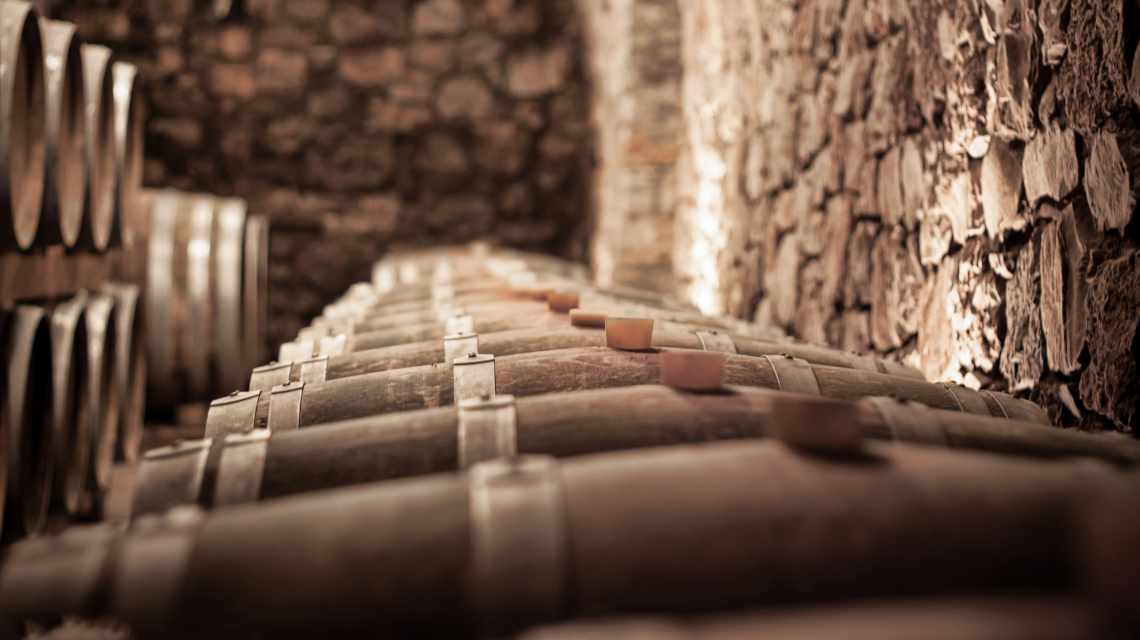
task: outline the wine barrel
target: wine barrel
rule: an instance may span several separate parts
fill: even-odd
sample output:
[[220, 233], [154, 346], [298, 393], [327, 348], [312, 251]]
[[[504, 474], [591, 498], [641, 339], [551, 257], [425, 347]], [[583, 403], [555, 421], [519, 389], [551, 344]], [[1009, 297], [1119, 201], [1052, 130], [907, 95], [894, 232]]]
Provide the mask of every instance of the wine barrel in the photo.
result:
[[[1140, 442], [1058, 429], [1046, 425], [936, 410], [879, 399], [821, 407], [815, 398], [738, 386], [713, 394], [687, 393], [661, 386], [637, 386], [467, 403], [458, 411], [442, 408], [382, 415], [291, 431], [251, 431], [152, 450], [146, 454], [137, 478], [132, 515], [162, 513], [181, 504], [197, 504], [211, 509], [326, 489], [465, 468], [480, 461], [522, 453], [569, 457], [616, 450], [784, 435], [781, 425], [793, 422], [808, 430], [825, 431], [832, 421], [876, 439], [1040, 457], [1094, 457], [1124, 466], [1140, 466]], [[247, 413], [248, 427], [253, 427], [254, 414]]]
[[77, 606], [124, 621], [140, 633], [162, 637], [247, 636], [254, 632], [270, 637], [356, 636], [382, 629], [393, 635], [469, 635], [473, 627], [499, 634], [584, 613], [697, 612], [825, 599], [927, 595], [1007, 588], [1072, 588], [1077, 553], [1071, 536], [1077, 508], [1092, 496], [1125, 483], [1124, 475], [1091, 461], [1049, 463], [901, 445], [871, 446], [859, 457], [841, 459], [802, 454], [774, 442], [713, 444], [581, 457], [559, 463], [542, 456], [478, 464], [468, 474], [449, 474], [320, 493], [209, 514], [175, 510], [167, 520], [141, 523], [127, 535], [102, 530], [67, 539], [26, 542], [11, 551], [0, 575], [0, 598], [12, 616], [69, 614]]
[[45, 68], [38, 16], [30, 2], [0, 2], [0, 151], [0, 248], [22, 250], [31, 248], [37, 236], [41, 218], [47, 152]]
[[[785, 355], [803, 359], [814, 364], [849, 368], [916, 378], [923, 377], [917, 370], [894, 362], [806, 344], [787, 342], [775, 342], [721, 333], [715, 330], [654, 323], [652, 346], [656, 348], [674, 348], [732, 352], [744, 355]], [[550, 329], [521, 329], [476, 335], [477, 350], [502, 356], [558, 349], [606, 346], [605, 333], [603, 329], [564, 326]], [[444, 339], [345, 353], [329, 357], [326, 377], [330, 380], [393, 369], [445, 362]]]
[[104, 46], [85, 44], [81, 46], [81, 57], [84, 70], [85, 85], [86, 141], [87, 198], [80, 240], [81, 246], [100, 252], [105, 251], [111, 244], [113, 231], [117, 228], [115, 202], [116, 161], [114, 91], [110, 50]]
[[117, 337], [114, 357], [115, 387], [119, 396], [119, 418], [116, 455], [117, 460], [133, 463], [137, 460], [143, 434], [145, 410], [146, 368], [146, 351], [144, 325], [139, 304], [139, 287], [132, 284], [108, 283], [103, 291], [114, 299], [114, 320]]
[[147, 316], [148, 406], [160, 410], [170, 410], [180, 403], [201, 400], [243, 387], [254, 357], [261, 355], [258, 346], [264, 339], [267, 266], [267, 231], [265, 219], [247, 215], [245, 201], [171, 191], [148, 192], [151, 201], [146, 298]]
[[80, 296], [63, 301], [55, 306], [50, 316], [53, 360], [52, 414], [53, 428], [53, 511], [69, 516], [79, 515], [87, 476], [88, 462], [85, 458], [89, 448], [83, 444], [89, 439], [95, 424], [89, 391], [88, 352], [84, 298]]
[[580, 622], [533, 630], [522, 635], [520, 640], [792, 640], [842, 638], [896, 640], [968, 638], [972, 640], [1078, 640], [1126, 638], [1107, 632], [1096, 610], [1076, 593], [1057, 595], [1020, 595], [1000, 594], [863, 602], [737, 614], [696, 620], [667, 619], [638, 619]]
[[269, 223], [268, 219], [262, 215], [247, 215], [243, 257], [242, 342], [244, 361], [241, 371], [243, 375], [265, 361], [266, 343], [268, 331], [268, 318]]
[[243, 200], [230, 198], [216, 200], [216, 230], [212, 235], [214, 266], [214, 298], [215, 302], [214, 327], [217, 369], [211, 390], [212, 395], [221, 395], [243, 387], [249, 368], [242, 348], [244, 319], [243, 283], [246, 276], [243, 266], [245, 246], [246, 218], [246, 205]]
[[132, 237], [143, 178], [145, 107], [141, 77], [135, 65], [123, 62], [115, 62], [112, 67], [113, 102], [115, 151], [115, 211], [112, 244], [130, 246], [133, 241]]
[[[447, 313], [454, 314], [459, 313], [472, 315], [475, 319], [486, 318], [488, 322], [506, 317], [535, 316], [545, 315], [550, 312], [548, 301], [521, 298], [505, 292], [496, 298], [467, 299], [462, 297], [439, 302], [428, 302], [418, 309], [411, 309], [405, 312], [386, 312], [375, 315], [367, 315], [357, 320], [353, 327], [354, 332], [363, 334], [426, 325], [439, 325], [441, 314]], [[729, 329], [732, 325], [716, 318], [693, 314], [659, 310], [639, 305], [625, 304], [584, 292], [580, 295], [584, 306], [609, 315], [650, 317], [660, 320], [723, 329]], [[565, 309], [561, 317], [566, 320]]]
[[[623, 351], [598, 347], [540, 351], [500, 357], [487, 354], [455, 359], [451, 366], [431, 365], [377, 372], [321, 382], [312, 380], [265, 392], [257, 390], [214, 401], [222, 405], [240, 401], [257, 403], [258, 426], [264, 427], [269, 420], [271, 397], [284, 406], [299, 405], [281, 413], [285, 424], [311, 425], [383, 413], [455, 405], [455, 379], [459, 379], [461, 401], [485, 394], [523, 396], [578, 390], [623, 387], [660, 382], [662, 355], [687, 350]], [[947, 410], [1047, 423], [1045, 412], [1035, 404], [996, 392], [980, 392], [954, 385], [932, 384], [919, 379], [860, 370], [816, 365], [780, 355], [752, 356], [725, 354], [724, 384], [768, 388], [846, 400], [878, 396], [889, 396]]]
[[4, 348], [3, 410], [0, 414], [0, 436], [4, 437], [3, 462], [6, 483], [4, 513], [0, 522], [3, 526], [3, 537], [8, 540], [40, 532], [46, 524], [51, 493], [53, 442], [53, 364], [51, 328], [43, 309], [37, 306], [21, 305], [5, 313], [6, 326]]
[[80, 51], [80, 41], [74, 24], [59, 21], [41, 20], [46, 72], [46, 166], [43, 205], [38, 242], [42, 245], [60, 243], [67, 247], [73, 247], [78, 241], [83, 221], [85, 195], [87, 180], [84, 155], [86, 134], [86, 105], [83, 62]]
[[115, 299], [106, 293], [89, 293], [85, 301], [85, 314], [88, 342], [87, 346], [88, 376], [88, 406], [93, 418], [93, 425], [86, 443], [87, 470], [84, 496], [80, 510], [83, 515], [97, 518], [102, 516], [110, 489], [119, 429], [122, 393], [117, 379], [116, 356], [119, 338], [118, 327], [115, 318]]

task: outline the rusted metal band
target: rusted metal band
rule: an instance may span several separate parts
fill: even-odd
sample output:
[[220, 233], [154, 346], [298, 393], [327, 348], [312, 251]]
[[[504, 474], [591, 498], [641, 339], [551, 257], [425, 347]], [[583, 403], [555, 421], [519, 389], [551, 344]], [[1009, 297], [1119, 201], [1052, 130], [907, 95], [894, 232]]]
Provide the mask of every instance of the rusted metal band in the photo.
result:
[[140, 515], [165, 512], [172, 505], [197, 504], [204, 479], [207, 460], [212, 442], [211, 437], [199, 440], [181, 441], [169, 446], [151, 450], [145, 453], [138, 471], [133, 499], [132, 514], [136, 517]]
[[695, 333], [701, 344], [703, 350], [731, 354], [737, 354], [737, 349], [734, 339], [729, 335], [715, 331], [709, 330], [707, 331], [696, 331]]
[[294, 363], [294, 367], [298, 372], [296, 379], [303, 383], [317, 383], [324, 382], [326, 379], [328, 364], [328, 358], [326, 355]]
[[252, 370], [249, 385], [250, 390], [270, 391], [275, 386], [289, 382], [292, 362], [273, 362]]
[[163, 517], [151, 517], [137, 523], [123, 540], [117, 554], [116, 570], [113, 574], [110, 598], [114, 604], [115, 617], [130, 625], [133, 631], [145, 636], [164, 637], [170, 634], [173, 617], [185, 579], [184, 575], [199, 529], [205, 519], [203, 511], [196, 507], [183, 506], [173, 509]]
[[478, 334], [465, 332], [448, 335], [443, 338], [444, 359], [444, 363], [450, 365], [457, 358], [465, 357], [471, 353], [478, 353]]
[[776, 377], [776, 383], [779, 390], [810, 395], [822, 395], [812, 365], [803, 359], [779, 355], [765, 355], [764, 357], [770, 364]]
[[877, 397], [868, 399], [869, 404], [874, 407], [881, 417], [885, 426], [889, 429], [893, 440], [946, 447], [950, 444], [945, 432], [934, 413], [922, 405], [904, 403], [890, 397]]
[[320, 340], [318, 348], [318, 356], [327, 357], [337, 356], [343, 354], [347, 350], [348, 335], [344, 333], [326, 336]]
[[292, 431], [299, 429], [301, 406], [305, 382], [292, 382], [276, 386], [271, 390], [267, 426], [271, 432]]
[[528, 623], [559, 618], [567, 606], [567, 526], [560, 472], [556, 460], [547, 456], [524, 456], [479, 463], [468, 471], [469, 503], [471, 518], [471, 561], [467, 587], [469, 604], [486, 632], [501, 632], [507, 626], [522, 626]]
[[517, 452], [517, 416], [514, 395], [501, 395], [496, 397], [481, 398], [460, 402], [458, 410], [458, 454], [460, 469], [467, 469], [478, 463], [499, 458], [514, 456]]
[[453, 394], [454, 402], [458, 405], [464, 401], [487, 397], [494, 397], [496, 393], [495, 368], [495, 356], [490, 354], [480, 354], [472, 352], [462, 357], [452, 360], [453, 382]]
[[207, 416], [205, 431], [206, 438], [244, 432], [254, 428], [258, 403], [261, 393], [260, 389], [243, 392], [236, 391], [227, 396], [212, 401]]
[[213, 504], [216, 508], [254, 502], [259, 500], [264, 467], [271, 434], [270, 429], [256, 429], [247, 433], [226, 435], [217, 474]]
[[277, 360], [280, 362], [293, 362], [310, 359], [314, 356], [315, 350], [315, 343], [311, 340], [296, 340], [298, 341], [283, 343], [279, 348], [279, 352]]

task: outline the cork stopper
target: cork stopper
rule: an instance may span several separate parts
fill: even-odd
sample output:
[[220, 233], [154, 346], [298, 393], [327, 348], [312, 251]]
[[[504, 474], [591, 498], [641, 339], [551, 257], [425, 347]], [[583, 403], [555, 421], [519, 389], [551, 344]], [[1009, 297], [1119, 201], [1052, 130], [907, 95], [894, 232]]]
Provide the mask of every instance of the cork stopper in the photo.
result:
[[644, 318], [605, 317], [605, 329], [607, 346], [614, 349], [634, 351], [640, 351], [649, 350], [652, 346], [653, 320]]
[[562, 313], [567, 313], [578, 308], [580, 304], [580, 297], [577, 291], [550, 291], [547, 297], [548, 306], [551, 311]]
[[794, 448], [828, 454], [850, 454], [861, 450], [864, 438], [864, 422], [856, 408], [852, 403], [816, 397], [790, 394], [783, 394], [773, 398], [771, 411], [773, 436]]
[[578, 327], [597, 328], [605, 328], [607, 315], [604, 312], [581, 309], [574, 309], [569, 312], [571, 324]]
[[661, 354], [661, 383], [678, 390], [698, 392], [709, 392], [721, 389], [723, 385], [723, 376], [726, 357], [724, 353], [681, 350], [677, 351], [666, 351]]

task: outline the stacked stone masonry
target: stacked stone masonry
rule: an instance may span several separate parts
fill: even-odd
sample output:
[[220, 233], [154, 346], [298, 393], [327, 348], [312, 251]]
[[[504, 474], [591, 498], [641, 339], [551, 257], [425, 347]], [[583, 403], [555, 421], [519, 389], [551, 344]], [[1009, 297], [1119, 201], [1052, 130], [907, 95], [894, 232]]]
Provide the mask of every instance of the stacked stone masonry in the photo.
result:
[[517, 246], [583, 257], [589, 222], [593, 141], [578, 14], [572, 0], [244, 0], [240, 14], [220, 22], [206, 16], [207, 1], [165, 0], [142, 2], [54, 2], [53, 14], [77, 21], [87, 39], [111, 45], [121, 55], [140, 64], [147, 79], [149, 104], [147, 184], [244, 196], [255, 210], [272, 215], [271, 295], [272, 307], [271, 343], [286, 341], [340, 291], [368, 276], [372, 260], [391, 244], [422, 244], [493, 236]]
[[[1140, 225], [1135, 214], [1140, 182], [1140, 4], [1132, 0], [678, 0], [682, 129], [678, 135], [677, 181], [660, 189], [676, 202], [672, 265], [681, 291], [704, 310], [752, 317], [809, 341], [895, 356], [921, 368], [929, 378], [1011, 390], [1045, 403], [1058, 423], [1129, 430], [1140, 426]], [[663, 2], [612, 0], [611, 13], [631, 12]], [[602, 125], [599, 145], [606, 149], [613, 134]], [[598, 219], [613, 214], [603, 197]], [[662, 30], [648, 22], [634, 29]]]

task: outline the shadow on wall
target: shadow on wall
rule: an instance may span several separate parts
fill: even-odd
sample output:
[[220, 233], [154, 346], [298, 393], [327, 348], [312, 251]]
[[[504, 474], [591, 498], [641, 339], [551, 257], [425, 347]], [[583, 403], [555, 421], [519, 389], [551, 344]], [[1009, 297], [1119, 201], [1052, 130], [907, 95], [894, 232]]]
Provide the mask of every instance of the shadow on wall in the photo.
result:
[[244, 196], [255, 210], [273, 217], [270, 341], [285, 341], [327, 302], [353, 282], [367, 278], [371, 264], [391, 241], [410, 244], [461, 241], [490, 234], [511, 245], [583, 257], [589, 212], [593, 135], [589, 122], [579, 22], [573, 0], [244, 0], [241, 10], [221, 22], [191, 0], [104, 3], [91, 1], [57, 3], [53, 14], [76, 21], [87, 39], [108, 44], [140, 66], [148, 81], [152, 112], [148, 127], [146, 184]]

